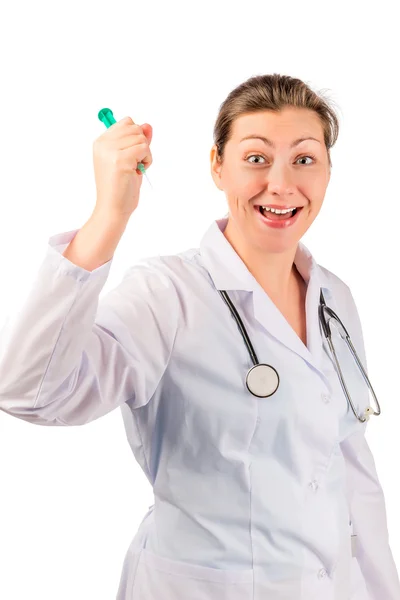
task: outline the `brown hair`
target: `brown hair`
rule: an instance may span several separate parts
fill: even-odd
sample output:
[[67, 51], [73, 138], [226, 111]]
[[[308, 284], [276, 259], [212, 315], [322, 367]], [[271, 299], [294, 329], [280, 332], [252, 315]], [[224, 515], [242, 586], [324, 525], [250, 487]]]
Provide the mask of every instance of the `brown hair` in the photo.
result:
[[324, 139], [327, 150], [330, 167], [331, 165], [330, 148], [334, 145], [338, 137], [339, 127], [338, 117], [327, 99], [323, 95], [321, 91], [319, 95], [300, 79], [278, 74], [268, 74], [252, 77], [235, 88], [228, 96], [220, 107], [217, 119], [214, 128], [214, 142], [217, 147], [217, 157], [219, 161], [223, 162], [225, 146], [232, 134], [233, 123], [240, 115], [268, 110], [278, 112], [286, 107], [295, 107], [313, 110], [319, 117], [324, 133]]

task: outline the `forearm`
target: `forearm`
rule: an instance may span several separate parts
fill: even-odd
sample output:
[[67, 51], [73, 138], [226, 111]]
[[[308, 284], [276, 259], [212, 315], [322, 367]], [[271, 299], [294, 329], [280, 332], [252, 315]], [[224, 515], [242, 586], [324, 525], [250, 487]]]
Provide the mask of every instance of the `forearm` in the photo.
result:
[[63, 256], [76, 265], [88, 271], [92, 271], [111, 260], [119, 243], [129, 221], [129, 217], [110, 214], [94, 210], [90, 218], [78, 232], [63, 253]]

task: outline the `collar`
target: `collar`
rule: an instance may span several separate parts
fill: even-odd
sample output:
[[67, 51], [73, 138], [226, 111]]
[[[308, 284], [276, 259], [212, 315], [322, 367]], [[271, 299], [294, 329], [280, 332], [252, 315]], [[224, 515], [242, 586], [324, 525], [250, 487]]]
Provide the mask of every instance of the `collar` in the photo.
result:
[[[200, 252], [202, 260], [212, 279], [217, 290], [234, 290], [253, 291], [259, 284], [224, 235], [224, 231], [228, 222], [228, 218], [224, 217], [213, 222], [203, 237], [200, 244]], [[328, 296], [332, 296], [332, 285], [325, 273], [317, 263], [309, 250], [303, 243], [299, 242], [294, 259], [294, 264], [305, 281], [308, 285], [311, 279], [318, 280], [319, 285]]]
[[[307, 284], [306, 312], [307, 330], [307, 347], [302, 341], [248, 269], [245, 264], [225, 237], [223, 233], [228, 222], [228, 218], [224, 217], [213, 222], [203, 237], [200, 244], [200, 253], [203, 264], [210, 276], [217, 290], [234, 291], [245, 291], [252, 292], [254, 316], [267, 332], [306, 360], [324, 377], [321, 367], [322, 352], [321, 335], [319, 327], [318, 311], [320, 290], [321, 287], [327, 304], [332, 298], [332, 284], [326, 273], [316, 262], [310, 251], [303, 243], [299, 242], [294, 261], [297, 269]], [[258, 356], [261, 362], [263, 357]]]

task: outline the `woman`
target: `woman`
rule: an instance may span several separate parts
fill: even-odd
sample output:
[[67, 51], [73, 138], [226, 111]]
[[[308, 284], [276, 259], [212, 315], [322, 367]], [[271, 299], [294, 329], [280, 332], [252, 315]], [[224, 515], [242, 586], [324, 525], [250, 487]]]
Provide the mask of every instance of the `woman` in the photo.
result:
[[[326, 101], [298, 79], [275, 74], [251, 78], [231, 92], [219, 110], [211, 156], [213, 182], [227, 195], [229, 217], [213, 222], [197, 249], [144, 260], [129, 269], [119, 286], [98, 301], [111, 267], [114, 252], [138, 203], [142, 178], [137, 163], [151, 164], [151, 126], [137, 126], [129, 117], [112, 126], [93, 145], [97, 200], [91, 219], [79, 230], [54, 236], [26, 304], [9, 330], [0, 363], [0, 408], [32, 423], [52, 425], [80, 425], [92, 421], [120, 406], [132, 450], [154, 489], [155, 504], [146, 515], [128, 551], [117, 598], [127, 600], [400, 600], [400, 586], [388, 539], [384, 498], [365, 435], [367, 421], [358, 419], [348, 405], [317, 317], [321, 289], [327, 305], [341, 317], [365, 366], [365, 353], [358, 313], [348, 286], [316, 261], [300, 240], [320, 211], [331, 173], [330, 149], [338, 138], [338, 118]], [[361, 415], [369, 404], [368, 390], [346, 346], [333, 330], [335, 348], [352, 397]], [[260, 378], [245, 375], [254, 364], [227, 302], [231, 301], [239, 314], [261, 363], [270, 365]], [[274, 214], [273, 208], [289, 210], [285, 215]]]

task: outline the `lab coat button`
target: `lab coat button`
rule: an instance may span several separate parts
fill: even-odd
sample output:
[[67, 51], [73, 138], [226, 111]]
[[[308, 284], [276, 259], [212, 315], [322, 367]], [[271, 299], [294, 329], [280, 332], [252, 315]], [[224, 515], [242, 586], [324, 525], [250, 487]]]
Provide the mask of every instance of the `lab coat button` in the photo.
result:
[[316, 491], [318, 488], [318, 484], [317, 480], [312, 480], [314, 481], [309, 482], [309, 487], [314, 491]]
[[325, 569], [320, 569], [318, 573], [318, 578], [320, 579], [324, 579], [327, 575], [327, 573]]
[[325, 404], [329, 403], [331, 398], [330, 399], [330, 395], [325, 393], [322, 393], [321, 396], [322, 399]]

